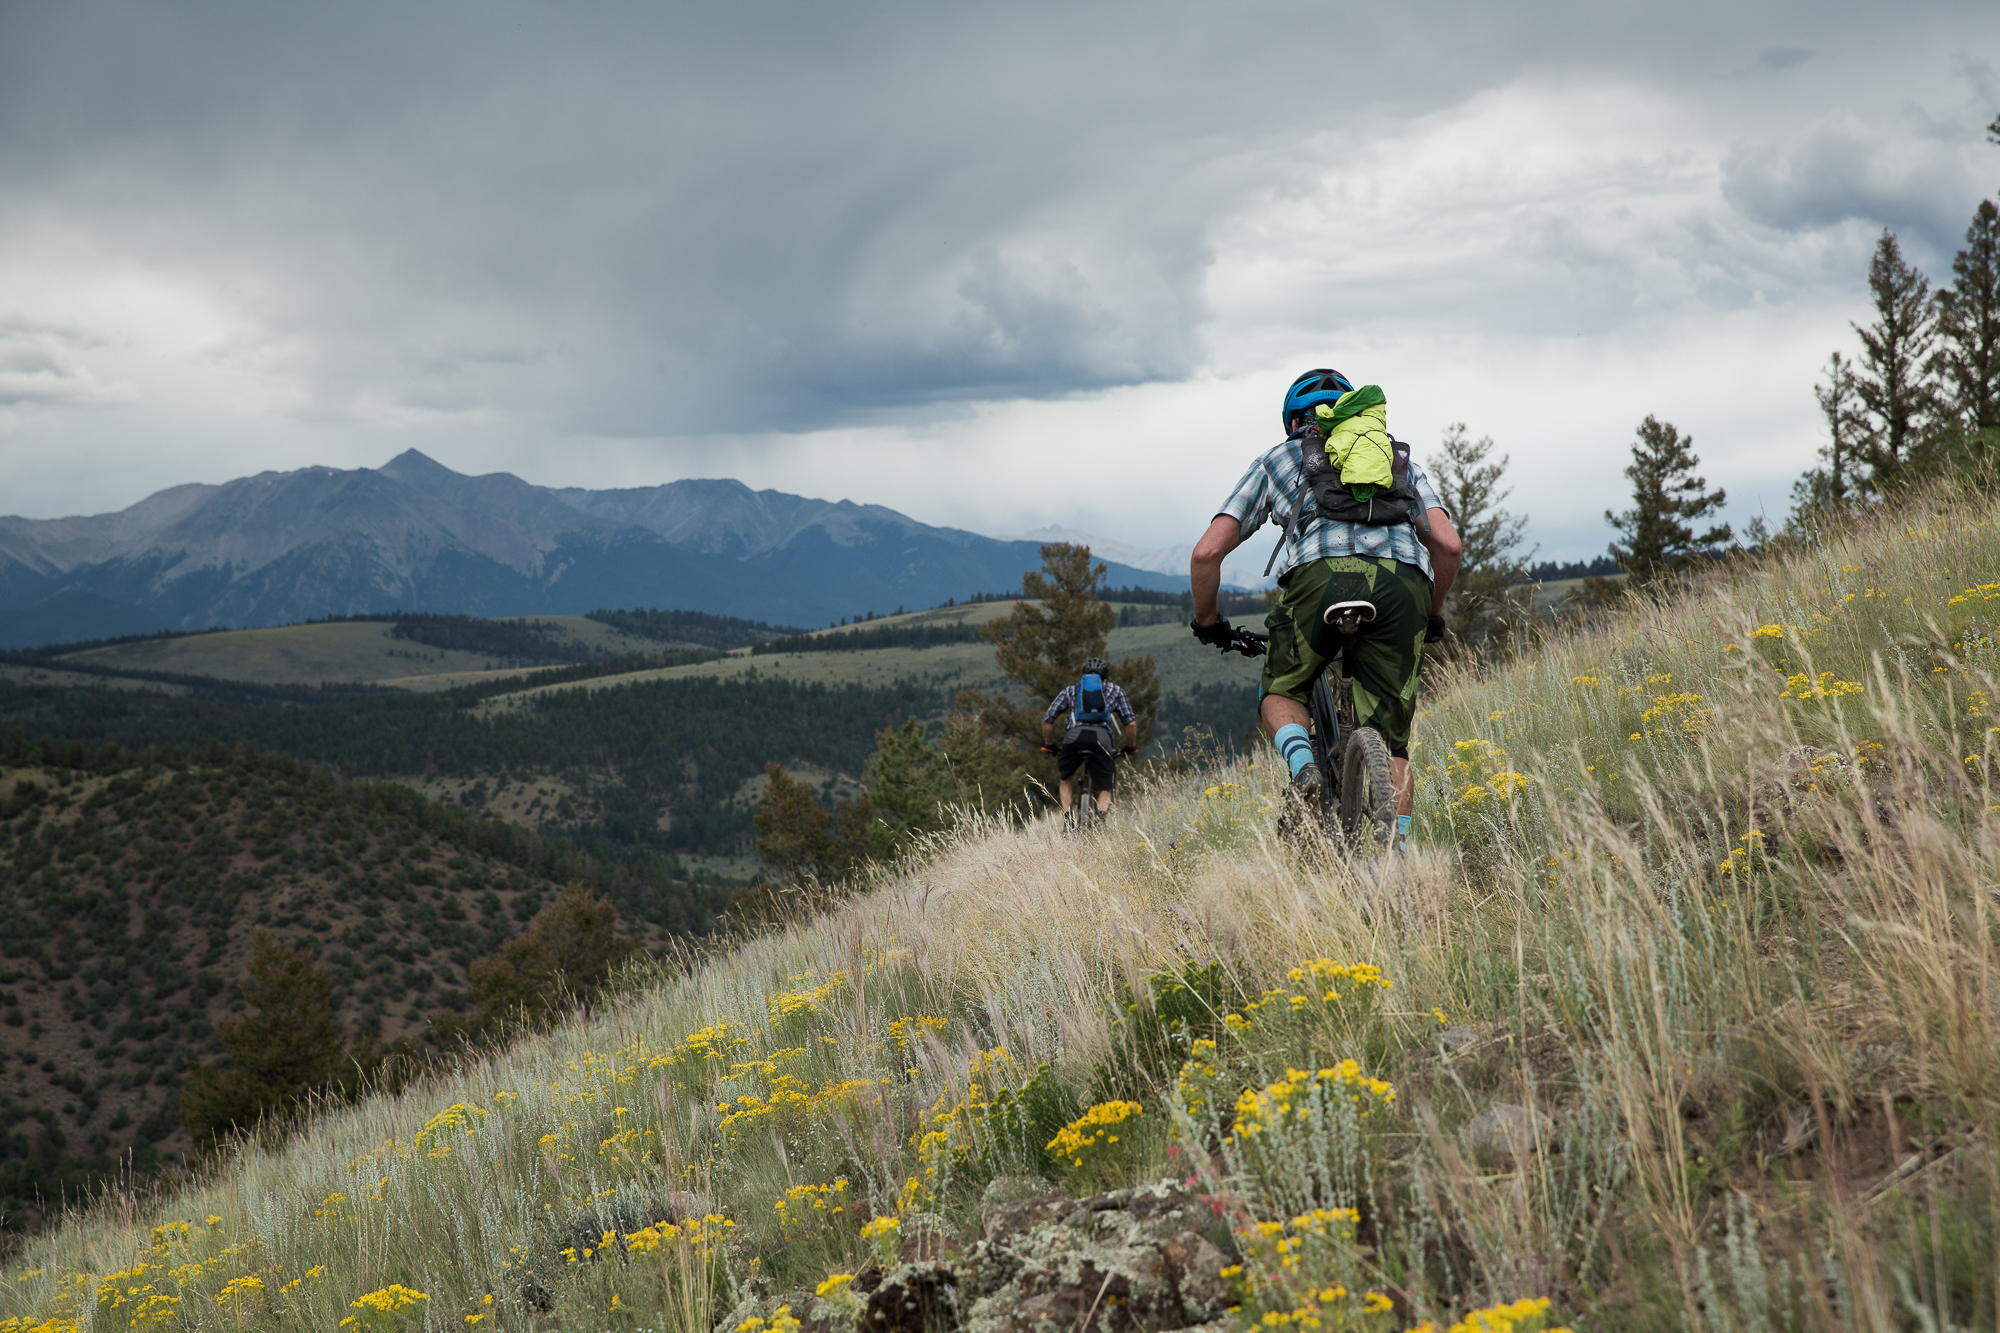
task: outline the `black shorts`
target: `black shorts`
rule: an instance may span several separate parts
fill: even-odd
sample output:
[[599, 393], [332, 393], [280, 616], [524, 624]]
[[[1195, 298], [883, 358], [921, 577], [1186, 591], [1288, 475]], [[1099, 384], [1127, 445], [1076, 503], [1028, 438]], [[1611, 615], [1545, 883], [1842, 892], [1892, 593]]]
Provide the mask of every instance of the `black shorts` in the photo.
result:
[[1115, 765], [1112, 755], [1087, 734], [1074, 741], [1067, 741], [1061, 746], [1058, 757], [1059, 776], [1067, 781], [1080, 766], [1086, 766], [1094, 791], [1111, 791], [1115, 785]]

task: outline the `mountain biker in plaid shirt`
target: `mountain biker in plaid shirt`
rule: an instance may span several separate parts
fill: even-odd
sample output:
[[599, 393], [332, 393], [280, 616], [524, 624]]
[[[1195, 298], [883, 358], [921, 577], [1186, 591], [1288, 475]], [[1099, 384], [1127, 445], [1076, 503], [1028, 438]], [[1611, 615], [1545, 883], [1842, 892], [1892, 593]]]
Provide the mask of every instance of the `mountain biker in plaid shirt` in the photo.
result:
[[[1195, 635], [1206, 643], [1227, 645], [1231, 629], [1217, 608], [1222, 560], [1268, 519], [1285, 529], [1274, 556], [1280, 597], [1265, 618], [1270, 637], [1260, 685], [1259, 720], [1291, 768], [1293, 791], [1310, 809], [1317, 804], [1321, 774], [1311, 760], [1308, 701], [1314, 683], [1340, 645], [1321, 613], [1336, 600], [1369, 600], [1377, 606], [1377, 618], [1363, 626], [1347, 661], [1353, 676], [1357, 726], [1375, 727], [1389, 747], [1399, 820], [1398, 843], [1406, 835], [1414, 798], [1408, 770], [1408, 744], [1423, 646], [1444, 639], [1443, 605], [1461, 559], [1463, 545], [1448, 513], [1422, 469], [1412, 461], [1408, 471], [1418, 497], [1417, 521], [1378, 525], [1309, 518], [1300, 522], [1302, 503], [1308, 499], [1302, 438], [1295, 434], [1253, 461], [1196, 546], [1191, 559]], [[1282, 414], [1287, 432], [1298, 431], [1309, 407], [1354, 393], [1353, 385], [1334, 370], [1314, 370], [1299, 377], [1287, 392]]]

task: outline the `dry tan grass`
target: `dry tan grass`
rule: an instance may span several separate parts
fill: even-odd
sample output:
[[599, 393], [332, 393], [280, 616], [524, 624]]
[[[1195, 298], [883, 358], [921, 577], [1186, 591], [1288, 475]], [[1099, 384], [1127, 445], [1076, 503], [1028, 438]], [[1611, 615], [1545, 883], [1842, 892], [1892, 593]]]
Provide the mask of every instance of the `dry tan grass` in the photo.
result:
[[[1581, 1321], [1722, 1329], [1992, 1326], [2000, 1258], [1994, 1135], [2000, 1127], [2000, 803], [1986, 783], [1994, 761], [1985, 584], [2000, 578], [2000, 539], [1983, 504], [1945, 499], [1911, 519], [1829, 536], [1820, 546], [1539, 645], [1497, 670], [1448, 679], [1421, 720], [1419, 847], [1400, 862], [1297, 855], [1272, 839], [1272, 765], [1217, 764], [1126, 792], [1110, 829], [1082, 842], [1052, 828], [966, 824], [857, 897], [640, 986], [621, 1004], [431, 1085], [323, 1116], [295, 1140], [247, 1150], [200, 1189], [91, 1212], [36, 1240], [5, 1300], [31, 1319], [60, 1315], [73, 1274], [89, 1289], [144, 1251], [146, 1227], [167, 1216], [222, 1218], [194, 1258], [257, 1242], [190, 1281], [170, 1321], [204, 1326], [233, 1263], [272, 1278], [241, 1323], [331, 1327], [356, 1296], [396, 1280], [428, 1292], [427, 1324], [458, 1324], [491, 1291], [500, 1323], [537, 1322], [531, 1287], [547, 1291], [563, 1324], [607, 1316], [612, 1295], [648, 1326], [686, 1326], [690, 1301], [749, 1308], [865, 1252], [851, 1228], [787, 1239], [771, 1220], [785, 1190], [847, 1176], [872, 1208], [971, 1218], [984, 1175], [1023, 1167], [975, 1153], [927, 1185], [921, 1136], [982, 1084], [1021, 1084], [1042, 1063], [1076, 1106], [1113, 1078], [1161, 1112], [1171, 1089], [1121, 1061], [1144, 1021], [1147, 979], [1218, 967], [1244, 1008], [1243, 1062], [1360, 1058], [1402, 1094], [1366, 1140], [1367, 1273], [1407, 1317], [1444, 1318], [1483, 1302], [1546, 1294]], [[735, 1220], [734, 1271], [756, 1254], [775, 1286], [764, 1295], [647, 1268], [561, 1260], [563, 1228], [614, 1207], [661, 1209], [668, 1189], [701, 1192]], [[1298, 1020], [1248, 1006], [1312, 958], [1376, 964], [1394, 985], [1367, 1021]], [[1520, 1107], [1533, 1140], [1498, 1163], [1468, 1130], [1493, 1106]], [[725, 1123], [792, 1072], [803, 1109]], [[1284, 1193], [1252, 1171], [1212, 1181], [1254, 1210]], [[669, 1053], [721, 1023], [735, 1065]], [[1125, 1165], [1133, 1176], [1164, 1170], [1164, 1138]], [[72, 1314], [107, 1329], [124, 1315], [81, 1298]], [[1001, 1045], [1010, 1063], [976, 1075], [967, 1062]], [[652, 1137], [644, 1154], [611, 1147], [627, 1130]], [[332, 1192], [346, 1193], [353, 1214], [317, 1217]], [[941, 1020], [910, 1043], [891, 1024]]]

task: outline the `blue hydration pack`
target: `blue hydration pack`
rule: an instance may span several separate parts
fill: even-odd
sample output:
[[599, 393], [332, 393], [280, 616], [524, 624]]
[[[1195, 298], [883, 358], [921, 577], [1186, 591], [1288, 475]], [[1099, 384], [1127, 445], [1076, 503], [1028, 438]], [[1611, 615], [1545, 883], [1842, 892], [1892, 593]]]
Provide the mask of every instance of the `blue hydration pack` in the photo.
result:
[[1110, 721], [1104, 684], [1100, 676], [1095, 673], [1085, 673], [1078, 683], [1076, 700], [1073, 712], [1073, 722], [1077, 724], [1104, 724]]

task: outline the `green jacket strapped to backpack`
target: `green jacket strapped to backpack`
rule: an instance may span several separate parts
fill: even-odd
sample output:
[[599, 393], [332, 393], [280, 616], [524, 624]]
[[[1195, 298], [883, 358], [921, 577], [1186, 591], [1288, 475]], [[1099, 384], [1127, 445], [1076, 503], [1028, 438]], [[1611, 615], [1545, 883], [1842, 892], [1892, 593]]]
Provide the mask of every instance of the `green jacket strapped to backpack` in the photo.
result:
[[1389, 434], [1386, 422], [1386, 395], [1378, 385], [1366, 385], [1348, 392], [1334, 402], [1317, 404], [1294, 436], [1302, 444], [1304, 490], [1264, 570], [1267, 576], [1281, 550], [1295, 531], [1318, 520], [1381, 526], [1409, 522], [1427, 531], [1428, 522], [1410, 473], [1409, 448]]
[[1365, 385], [1342, 396], [1334, 404], [1319, 403], [1313, 413], [1325, 442], [1324, 449], [1329, 462], [1339, 469], [1340, 480], [1360, 501], [1371, 499], [1376, 491], [1393, 485], [1394, 446], [1386, 425], [1386, 396], [1378, 385]]

